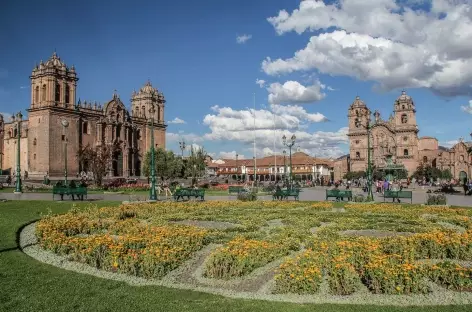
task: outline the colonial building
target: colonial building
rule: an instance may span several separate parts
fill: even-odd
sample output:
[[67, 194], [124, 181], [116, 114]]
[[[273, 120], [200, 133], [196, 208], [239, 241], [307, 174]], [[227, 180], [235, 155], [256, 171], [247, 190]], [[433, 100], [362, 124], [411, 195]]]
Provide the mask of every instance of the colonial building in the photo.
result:
[[370, 120], [371, 112], [365, 103], [357, 96], [348, 109], [348, 118], [350, 151], [348, 155], [337, 160], [335, 168], [335, 179], [341, 179], [347, 171], [367, 171], [368, 154], [367, 125], [371, 125], [370, 137], [372, 164], [379, 168], [385, 167], [389, 162], [398, 165], [402, 164], [411, 176], [421, 162], [441, 169], [449, 169], [454, 178], [462, 180], [471, 176], [472, 172], [472, 159], [468, 152], [470, 145], [462, 140], [450, 149], [440, 146], [437, 139], [432, 137], [418, 137], [419, 130], [416, 120], [416, 109], [413, 99], [403, 91], [394, 103], [393, 112], [387, 120], [382, 119], [378, 111], [374, 111], [374, 120]]
[[[256, 171], [256, 179], [259, 181], [278, 181], [283, 180], [284, 175], [290, 175], [290, 160], [288, 155], [284, 156], [269, 156], [256, 159], [234, 159], [218, 160], [213, 163], [219, 165], [216, 174], [219, 176], [224, 176], [234, 180], [238, 178], [254, 180], [254, 166]], [[331, 174], [333, 171], [333, 162], [329, 160], [312, 157], [302, 152], [297, 152], [292, 155], [292, 172], [296, 178], [304, 181], [317, 179], [323, 177], [324, 181], [328, 181], [332, 178]]]
[[54, 53], [47, 62], [35, 66], [31, 74], [31, 102], [28, 110], [28, 118], [23, 120], [13, 117], [9, 123], [0, 116], [0, 150], [3, 156], [0, 162], [3, 170], [15, 172], [17, 163], [18, 130], [20, 130], [20, 162], [22, 174], [27, 171], [30, 177], [42, 177], [48, 173], [51, 177], [64, 175], [66, 154], [68, 173], [73, 176], [81, 172], [86, 172], [88, 164], [79, 164], [76, 157], [78, 150], [87, 145], [96, 146], [107, 144], [119, 143], [120, 149], [114, 154], [109, 166], [108, 176], [140, 176], [143, 157], [151, 145], [149, 120], [154, 122], [154, 137], [156, 146], [165, 147], [165, 139], [166, 125], [164, 121], [164, 112], [165, 102], [164, 95], [153, 88], [149, 81], [137, 92], [131, 94], [131, 113], [127, 110], [119, 95], [115, 92], [110, 100], [102, 105], [96, 102], [76, 100], [79, 77], [74, 66], [69, 67]]

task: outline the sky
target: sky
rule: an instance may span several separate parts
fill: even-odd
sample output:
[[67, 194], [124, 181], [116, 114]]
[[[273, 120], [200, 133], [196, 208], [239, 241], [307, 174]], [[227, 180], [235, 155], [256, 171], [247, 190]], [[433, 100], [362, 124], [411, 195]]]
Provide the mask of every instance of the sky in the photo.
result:
[[180, 153], [178, 142], [184, 140], [188, 146], [200, 146], [215, 158], [252, 158], [255, 138], [257, 156], [279, 154], [283, 151], [282, 136], [297, 135], [294, 148], [314, 156], [335, 158], [348, 152], [347, 127], [347, 109], [358, 95], [372, 111], [378, 109], [386, 120], [392, 111], [395, 99], [405, 90], [415, 101], [420, 136], [437, 136], [440, 145], [450, 147], [462, 137], [468, 141], [472, 120], [472, 6], [468, 0], [357, 0], [323, 1], [268, 0], [142, 1], [18, 1], [5, 0], [0, 12], [0, 110], [6, 117], [20, 110], [25, 111], [30, 105], [30, 75], [34, 65], [49, 58], [55, 50], [68, 66], [74, 65], [79, 77], [77, 99], [105, 103], [111, 99], [115, 89], [128, 109], [133, 89], [139, 90], [148, 80], [166, 97], [167, 148]]

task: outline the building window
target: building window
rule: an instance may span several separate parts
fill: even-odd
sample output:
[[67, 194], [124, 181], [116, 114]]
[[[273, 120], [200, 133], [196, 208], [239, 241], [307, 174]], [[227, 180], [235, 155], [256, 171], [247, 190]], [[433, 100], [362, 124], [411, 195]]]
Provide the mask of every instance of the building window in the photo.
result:
[[17, 137], [18, 133], [18, 131], [15, 127], [14, 132], [14, 137]]
[[406, 136], [404, 136], [403, 139], [403, 141], [406, 141], [404, 142], [408, 141], [408, 137]]
[[35, 91], [34, 99], [34, 103], [37, 104], [39, 101], [39, 86], [36, 86]]
[[34, 154], [33, 157], [34, 160], [36, 160], [36, 154]]
[[57, 81], [56, 83], [55, 88], [55, 102], [60, 102], [60, 98], [61, 94], [60, 85]]
[[356, 140], [355, 143], [358, 144], [361, 142], [358, 140]]
[[66, 104], [70, 104], [70, 88], [68, 84], [67, 83], [65, 90], [65, 102]]
[[401, 123], [404, 124], [408, 122], [408, 118], [406, 114], [402, 114], [401, 117]]
[[428, 162], [428, 160], [427, 156], [424, 156], [423, 158], [423, 162], [426, 163]]
[[463, 162], [464, 160], [464, 155], [460, 155], [460, 161]]
[[88, 134], [88, 123], [86, 120], [84, 123], [83, 121], [82, 132], [84, 134]]
[[33, 143], [34, 147], [35, 146], [37, 145], [37, 141], [36, 138], [34, 138]]
[[137, 139], [137, 140], [141, 140], [141, 131], [139, 128], [136, 133]]
[[38, 124], [42, 123], [41, 122], [41, 118], [38, 118]]
[[402, 109], [404, 110], [405, 109], [405, 105], [402, 105]]
[[61, 141], [65, 141], [65, 135], [62, 135], [61, 139], [63, 140]]
[[360, 152], [356, 152], [356, 158], [358, 158], [359, 160], [360, 156]]
[[358, 129], [360, 125], [360, 123], [359, 118], [356, 118], [355, 121], [355, 125]]
[[408, 156], [409, 154], [408, 149], [404, 149], [404, 153], [403, 151], [404, 156]]
[[46, 85], [45, 83], [42, 87], [41, 98], [42, 96], [42, 101], [46, 101]]

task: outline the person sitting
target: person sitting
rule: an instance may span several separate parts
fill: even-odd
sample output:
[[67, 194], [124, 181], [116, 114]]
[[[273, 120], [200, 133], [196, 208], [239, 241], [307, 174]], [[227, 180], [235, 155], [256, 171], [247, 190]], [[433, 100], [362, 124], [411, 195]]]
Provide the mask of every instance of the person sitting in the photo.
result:
[[279, 199], [282, 200], [283, 198], [284, 197], [280, 194], [282, 194], [282, 190], [280, 186], [277, 183], [275, 190], [275, 197], [278, 201]]

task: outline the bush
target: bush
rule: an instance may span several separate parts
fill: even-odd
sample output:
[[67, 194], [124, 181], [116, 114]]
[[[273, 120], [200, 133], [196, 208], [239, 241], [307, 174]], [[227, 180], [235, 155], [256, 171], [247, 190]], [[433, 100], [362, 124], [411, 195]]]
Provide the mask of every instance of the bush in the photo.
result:
[[366, 197], [362, 194], [357, 194], [353, 195], [353, 202], [366, 202]]
[[428, 195], [428, 197], [426, 203], [428, 205], [445, 205], [447, 204], [447, 200], [445, 195], [443, 194], [437, 194], [433, 195]]
[[257, 199], [257, 192], [241, 192], [237, 194], [237, 199], [241, 201], [256, 201]]

